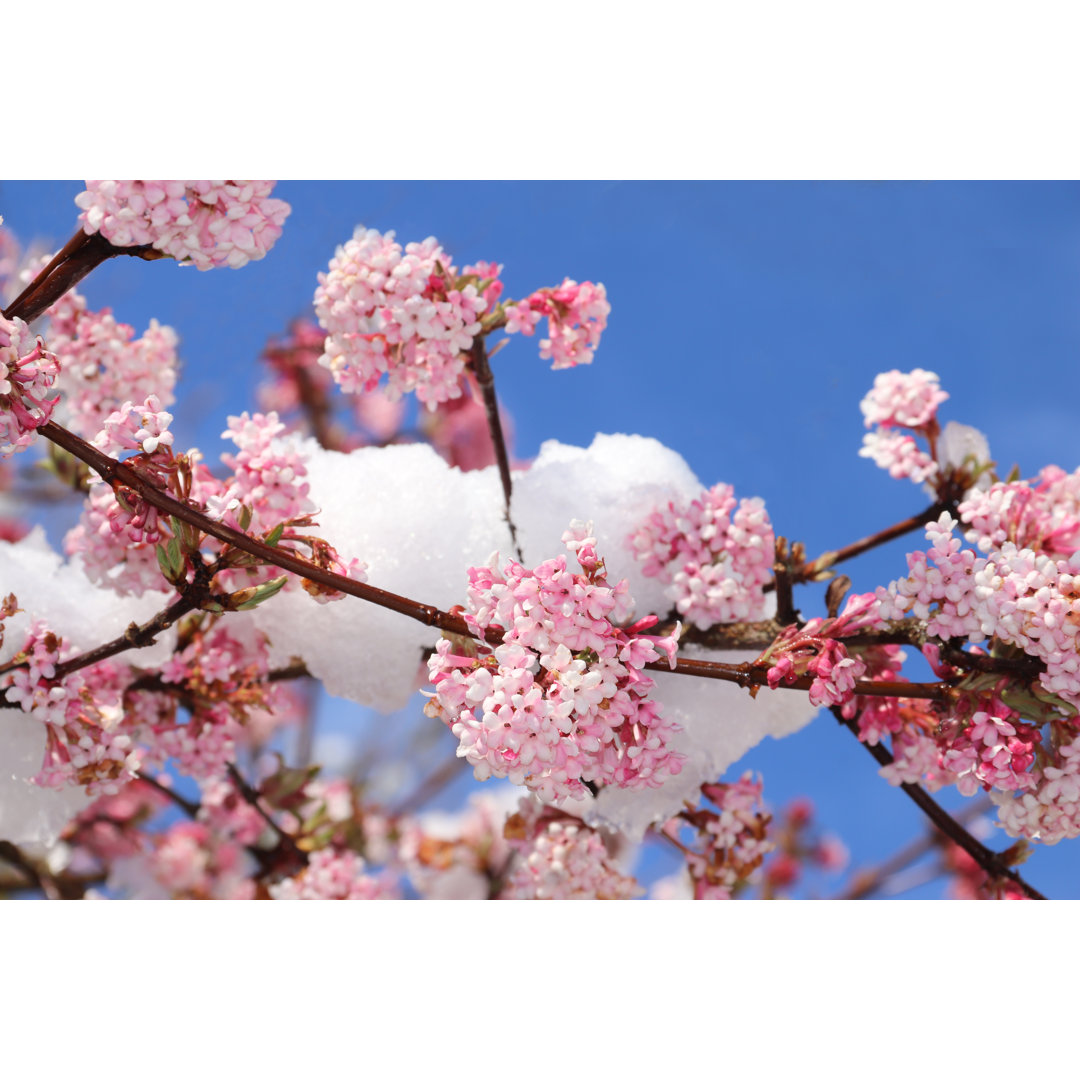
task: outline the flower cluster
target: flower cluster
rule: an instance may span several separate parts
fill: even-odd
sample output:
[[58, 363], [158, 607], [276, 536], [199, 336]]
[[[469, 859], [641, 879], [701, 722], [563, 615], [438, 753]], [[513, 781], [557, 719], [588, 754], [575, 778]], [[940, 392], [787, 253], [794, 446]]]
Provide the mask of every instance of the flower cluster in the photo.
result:
[[1036, 748], [1041, 741], [1041, 733], [1036, 726], [1020, 722], [1016, 713], [999, 701], [994, 701], [989, 711], [977, 711], [955, 736], [949, 739], [942, 757], [942, 765], [956, 776], [956, 786], [962, 795], [971, 796], [980, 788], [1002, 791], [1022, 791], [1035, 787], [1035, 777], [1028, 771], [1034, 762]]
[[1049, 763], [1042, 766], [1033, 789], [1014, 796], [1008, 791], [991, 791], [991, 798], [998, 807], [999, 820], [1010, 836], [1037, 840], [1052, 845], [1063, 839], [1080, 837], [1080, 740], [1061, 744]]
[[927, 633], [942, 639], [963, 638], [975, 644], [991, 638], [1016, 647], [1044, 662], [1046, 669], [1039, 677], [1044, 689], [1075, 706], [1080, 706], [1080, 657], [1077, 646], [1077, 633], [1080, 628], [1080, 552], [1061, 560], [1006, 541], [982, 558], [952, 534], [957, 523], [947, 512], [925, 529], [932, 549], [908, 555], [909, 576], [878, 590], [882, 618], [904, 618], [910, 614], [927, 621]]
[[551, 359], [553, 370], [591, 363], [611, 310], [604, 286], [590, 282], [578, 283], [568, 278], [559, 287], [540, 289], [518, 302], [505, 304], [506, 334], [520, 333], [531, 337], [542, 316], [548, 319], [548, 337], [540, 341], [541, 359]]
[[162, 520], [156, 509], [143, 500], [121, 501], [111, 487], [103, 483], [92, 484], [78, 522], [64, 537], [64, 550], [71, 556], [78, 556], [90, 582], [112, 589], [119, 595], [139, 596], [146, 592], [160, 590], [164, 585], [156, 552], [157, 545], [168, 537], [162, 530]]
[[938, 406], [950, 396], [940, 388], [937, 374], [917, 368], [907, 375], [895, 370], [877, 375], [872, 389], [859, 405], [867, 427], [879, 426], [885, 428], [901, 427], [925, 430], [934, 422]]
[[328, 848], [312, 853], [305, 869], [296, 876], [269, 887], [270, 897], [276, 900], [363, 900], [396, 899], [398, 894], [394, 886], [386, 879], [375, 877], [365, 873], [365, 861], [352, 851], [337, 851]]
[[[64, 545], [68, 553], [81, 555], [85, 572], [92, 581], [110, 587], [121, 595], [141, 595], [144, 591], [161, 589], [163, 584], [155, 546], [172, 536], [168, 525], [156, 507], [126, 488], [123, 495], [92, 473], [87, 499], [78, 524], [66, 534]], [[187, 458], [174, 459], [171, 450], [173, 435], [168, 429], [172, 417], [152, 395], [140, 406], [128, 401], [105, 420], [93, 443], [97, 448], [112, 455], [132, 450], [140, 455], [140, 471], [148, 481], [161, 488], [177, 485], [177, 463], [187, 466]]]
[[[947, 513], [926, 527], [931, 550], [908, 555], [909, 576], [878, 591], [882, 617], [899, 619], [910, 616], [925, 620], [927, 634], [942, 640], [960, 639], [976, 645], [989, 639], [991, 655], [1025, 655], [1038, 662], [1029, 675], [970, 677], [960, 684], [960, 698], [944, 716], [908, 705], [894, 710], [892, 721], [876, 728], [892, 732], [894, 763], [882, 772], [893, 783], [925, 781], [931, 788], [951, 782], [967, 795], [986, 788], [999, 806], [999, 820], [1010, 834], [1053, 843], [1063, 837], [1080, 835], [1080, 780], [1074, 760], [1078, 754], [1076, 712], [1080, 704], [1080, 551], [1065, 558], [1052, 555], [1056, 542], [1070, 548], [1072, 484], [1060, 470], [1046, 471], [1039, 485], [997, 485], [986, 492], [969, 494], [964, 511], [971, 526], [965, 536], [988, 554], [980, 556], [952, 533], [958, 523]], [[943, 663], [933, 642], [924, 649], [940, 678], [960, 675]], [[1063, 499], [1060, 510], [1042, 500], [1052, 488]], [[1009, 535], [1044, 548], [1018, 547]]]
[[46, 396], [53, 387], [60, 370], [56, 355], [46, 350], [43, 339], [33, 335], [22, 319], [9, 320], [0, 315], [0, 458], [26, 449], [34, 439], [36, 429], [49, 420], [59, 398]]
[[797, 798], [785, 807], [772, 831], [771, 839], [775, 846], [764, 867], [762, 878], [762, 898], [771, 898], [791, 892], [806, 871], [817, 869], [829, 873], [839, 873], [848, 864], [849, 852], [836, 835], [820, 833], [815, 827], [813, 803], [807, 798]]
[[[684, 854], [691, 877], [694, 899], [730, 899], [743, 888], [774, 846], [766, 833], [772, 817], [762, 806], [762, 782], [747, 772], [735, 783], [715, 783], [702, 785], [702, 792], [717, 808], [700, 807], [686, 810], [665, 824], [662, 831]], [[688, 846], [679, 838], [686, 824], [693, 827], [694, 846]]]
[[1070, 556], [1080, 548], [1080, 469], [1070, 474], [1056, 466], [1046, 466], [1035, 481], [998, 482], [983, 491], [971, 490], [958, 508], [960, 519], [967, 526], [966, 537], [984, 553], [1000, 547], [1007, 541], [1024, 548], [1050, 555]]
[[317, 318], [327, 333], [322, 362], [345, 392], [360, 393], [374, 390], [384, 374], [388, 376], [387, 394], [393, 401], [413, 389], [429, 409], [461, 393], [460, 380], [466, 366], [463, 358], [482, 328], [480, 318], [489, 308], [487, 284], [466, 273], [461, 279], [450, 259], [433, 237], [401, 247], [393, 235], [358, 226], [352, 239], [338, 249], [326, 272], [321, 272], [314, 300]]
[[800, 626], [787, 626], [756, 662], [760, 665], [769, 664], [767, 678], [769, 686], [774, 689], [782, 683], [793, 684], [799, 676], [809, 674], [814, 677], [808, 692], [810, 703], [820, 706], [848, 706], [853, 702], [856, 682], [867, 674], [868, 666], [860, 656], [850, 656], [847, 647], [838, 639], [869, 628], [880, 627], [879, 601], [873, 593], [850, 596], [844, 610], [835, 618], [816, 618]]
[[263, 257], [281, 235], [282, 226], [291, 209], [287, 202], [269, 197], [275, 181], [133, 181], [101, 180], [87, 182], [87, 189], [74, 199], [81, 212], [79, 221], [87, 235], [99, 232], [114, 246], [123, 247], [148, 245], [180, 262], [194, 265], [201, 270], [225, 266], [236, 268]]
[[[266, 534], [280, 527], [276, 540], [291, 551], [300, 548], [311, 563], [359, 581], [365, 580], [366, 564], [356, 559], [344, 560], [326, 541], [298, 530], [312, 526], [316, 507], [308, 497], [305, 458], [292, 440], [278, 438], [285, 430], [275, 413], [231, 417], [223, 437], [235, 443], [238, 452], [221, 456], [233, 473], [227, 479], [216, 478], [202, 462], [198, 450], [173, 457], [171, 450], [170, 416], [152, 396], [141, 407], [128, 403], [109, 417], [95, 444], [106, 451], [140, 450], [136, 468], [145, 479], [180, 499], [202, 504], [208, 516], [240, 530]], [[156, 546], [171, 539], [171, 526], [149, 503], [127, 488], [119, 496], [109, 485], [93, 482], [80, 522], [64, 537], [67, 553], [81, 555], [87, 576], [125, 596], [163, 587]], [[242, 588], [266, 583], [278, 573], [273, 567], [246, 563], [243, 569], [223, 569], [217, 583], [222, 588]], [[338, 599], [344, 594], [304, 579], [300, 585], [320, 602]], [[205, 537], [209, 549], [220, 550], [220, 542]], [[114, 542], [122, 534], [126, 543]]]
[[250, 507], [252, 514], [252, 527], [257, 530], [272, 528], [280, 522], [309, 515], [317, 509], [308, 496], [310, 486], [305, 478], [307, 473], [304, 456], [292, 442], [278, 439], [285, 429], [275, 413], [250, 415], [245, 411], [238, 417], [229, 417], [227, 429], [222, 432], [222, 438], [232, 441], [237, 446], [237, 454], [222, 454], [221, 460], [232, 472], [232, 477], [215, 501], [216, 506], [234, 504]]
[[71, 290], [49, 309], [49, 343], [62, 368], [56, 387], [64, 393], [62, 422], [78, 435], [91, 440], [101, 429], [107, 417], [126, 402], [141, 401], [153, 395], [166, 407], [175, 400], [172, 392], [176, 382], [177, 336], [171, 328], [152, 319], [148, 330], [136, 340], [132, 326], [117, 322], [109, 307], [96, 312], [87, 310], [85, 298]]
[[[626, 630], [620, 627], [633, 610], [625, 580], [610, 588], [588, 527], [575, 521], [563, 538], [585, 573], [571, 574], [562, 555], [530, 571], [511, 559], [501, 573], [492, 564], [470, 570], [466, 619], [480, 643], [460, 643], [455, 653], [450, 639], [442, 639], [428, 665], [435, 691], [425, 711], [445, 721], [460, 742], [458, 753], [473, 765], [477, 778], [506, 777], [533, 790], [548, 802], [566, 796], [584, 798], [588, 785], [655, 786], [681, 770], [682, 758], [667, 745], [674, 728], [647, 695], [654, 682], [641, 671], [646, 663], [658, 659], [658, 646], [673, 660], [678, 631], [663, 641], [638, 634], [657, 620], [649, 618]], [[486, 630], [502, 630], [502, 644], [493, 649], [484, 639]]]
[[106, 454], [118, 455], [127, 451], [152, 455], [161, 447], [172, 447], [174, 437], [169, 429], [173, 416], [164, 410], [161, 401], [154, 395], [149, 395], [142, 405], [136, 405], [131, 401], [125, 401], [121, 407], [106, 417], [93, 441], [95, 446]]
[[114, 794], [138, 773], [141, 756], [134, 744], [122, 698], [123, 686], [122, 673], [113, 665], [105, 663], [56, 679], [63, 642], [38, 620], [30, 627], [18, 657], [24, 664], [0, 679], [0, 691], [9, 703], [17, 706], [46, 724], [47, 743], [42, 769], [34, 779], [39, 786], [57, 788], [73, 785], [83, 786], [90, 795]]
[[670, 501], [665, 508], [653, 512], [627, 540], [645, 575], [670, 583], [667, 593], [679, 614], [702, 630], [718, 623], [763, 618], [765, 601], [764, 585], [771, 579], [775, 542], [770, 519], [760, 498], [736, 500], [731, 485], [718, 484], [683, 506]]
[[467, 806], [461, 813], [429, 812], [403, 826], [397, 853], [407, 872], [411, 883], [420, 895], [428, 899], [487, 899], [498, 890], [512, 850], [503, 835], [507, 808], [494, 798], [483, 792], [471, 796]]
[[643, 892], [634, 878], [623, 875], [611, 863], [611, 857], [599, 833], [574, 818], [542, 808], [534, 800], [522, 799], [518, 812], [507, 819], [504, 834], [515, 855], [507, 881], [500, 894], [500, 899], [573, 900], [617, 900], [632, 899]]
[[246, 900], [255, 898], [256, 886], [252, 876], [255, 870], [255, 862], [251, 854], [240, 845], [215, 833], [202, 822], [184, 821], [173, 825], [161, 833], [148, 837], [147, 850], [114, 862], [107, 882], [110, 889], [121, 892], [133, 899], [157, 899]]
[[[41, 787], [81, 786], [91, 795], [114, 794], [147, 768], [162, 768], [171, 759], [180, 771], [204, 781], [220, 777], [235, 759], [237, 746], [250, 742], [244, 729], [253, 710], [276, 710], [288, 691], [268, 681], [268, 641], [249, 624], [196, 616], [183, 625], [181, 646], [157, 673], [158, 690], [132, 692], [133, 669], [114, 661], [102, 661], [58, 677], [60, 661], [72, 658], [74, 651], [39, 621], [32, 624], [14, 660], [20, 665], [0, 676], [0, 697], [46, 725], [47, 742], [43, 766], [35, 781]], [[188, 718], [181, 720], [177, 700], [183, 700]], [[290, 715], [285, 699], [285, 720]], [[13, 609], [14, 601], [2, 610]]]
[[[877, 430], [865, 435], [860, 455], [871, 459], [895, 478], [907, 478], [920, 483], [934, 476], [939, 469], [934, 454], [934, 441], [938, 433], [936, 416], [937, 406], [950, 396], [940, 389], [937, 374], [917, 368], [908, 374], [895, 370], [877, 375], [872, 389], [860, 405], [868, 428], [877, 426]], [[897, 428], [906, 428], [929, 439], [931, 448], [930, 454], [919, 448], [912, 434], [904, 434]]]

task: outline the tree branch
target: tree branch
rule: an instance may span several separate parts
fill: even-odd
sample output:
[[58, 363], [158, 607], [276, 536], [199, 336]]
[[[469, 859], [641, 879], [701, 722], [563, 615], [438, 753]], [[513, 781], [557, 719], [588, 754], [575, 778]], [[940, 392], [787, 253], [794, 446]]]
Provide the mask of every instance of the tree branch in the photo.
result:
[[[260, 805], [259, 794], [243, 777], [235, 765], [231, 763], [227, 765], [227, 771], [242, 798], [256, 810], [278, 838], [277, 847], [282, 849], [306, 867], [309, 860], [308, 854], [298, 846], [296, 839], [284, 830], [278, 822]], [[249, 848], [254, 854], [258, 855], [258, 849]]]
[[[937, 520], [942, 512], [947, 511], [956, 515], [956, 502], [939, 500], [922, 512], [834, 551], [826, 552], [802, 566], [795, 575], [795, 582], [805, 582], [814, 580], [817, 574], [825, 572], [835, 565], [853, 558], [897, 538], [925, 527], [929, 522]], [[775, 581], [765, 585], [765, 592], [776, 588]]]
[[[921, 786], [904, 783], [899, 787], [926, 815], [935, 826], [950, 840], [967, 852], [992, 879], [1006, 878], [1016, 884], [1030, 899], [1047, 899], [1044, 895], [1024, 881], [1018, 873], [1011, 867], [1002, 853], [993, 852], [976, 839], [929, 796]], [[894, 762], [893, 756], [882, 744], [861, 743], [881, 765], [886, 766]], [[840, 724], [848, 729], [858, 738], [858, 727], [855, 719], [847, 720], [838, 707], [830, 709]]]
[[5, 318], [12, 319], [17, 317], [28, 323], [32, 322], [99, 265], [110, 258], [123, 255], [152, 260], [170, 257], [148, 245], [119, 247], [112, 244], [99, 233], [87, 234], [80, 229], [3, 313]]
[[[333, 589], [390, 609], [429, 626], [461, 636], [472, 637], [472, 632], [462, 617], [318, 567], [279, 547], [272, 547], [225, 524], [211, 519], [195, 508], [174, 498], [148, 481], [129, 465], [117, 461], [51, 420], [37, 429], [41, 434], [88, 464], [110, 485], [127, 487], [155, 507], [230, 545], [255, 556], [261, 560]], [[734, 682], [745, 687], [767, 685], [766, 671], [747, 664], [734, 665], [679, 658], [673, 670], [664, 660], [645, 664], [650, 670], [667, 671]], [[862, 681], [855, 684], [855, 694], [913, 697], [947, 700], [952, 692], [946, 683], [924, 684], [901, 682]], [[484, 635], [487, 642], [498, 645], [503, 639], [503, 630], [489, 626]], [[809, 676], [801, 676], [786, 687], [802, 690], [808, 690], [814, 680]]]
[[[130, 649], [144, 648], [154, 644], [157, 635], [172, 626], [179, 618], [200, 606], [204, 591], [193, 584], [185, 588], [183, 595], [141, 626], [133, 622], [119, 637], [60, 663], [56, 664], [53, 680], [59, 682], [69, 674], [110, 658]], [[0, 690], [0, 708], [12, 708], [19, 707], [7, 700], [5, 690]], [[0, 673], [25, 667], [27, 661], [2, 667]]]

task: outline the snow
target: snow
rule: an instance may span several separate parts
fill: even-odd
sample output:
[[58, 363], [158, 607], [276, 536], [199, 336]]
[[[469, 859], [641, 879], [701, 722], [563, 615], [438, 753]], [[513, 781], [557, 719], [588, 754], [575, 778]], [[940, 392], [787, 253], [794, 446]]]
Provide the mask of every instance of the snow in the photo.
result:
[[[652, 672], [657, 685], [651, 696], [661, 705], [663, 714], [677, 721], [684, 729], [673, 741], [674, 748], [688, 756], [682, 772], [655, 789], [635, 790], [604, 788], [595, 800], [589, 800], [583, 809], [575, 810], [572, 804], [564, 804], [564, 809], [581, 814], [589, 824], [611, 826], [638, 840], [649, 825], [667, 820], [681, 809], [685, 800], [697, 805], [700, 784], [718, 780], [730, 766], [768, 736], [778, 739], [804, 728], [819, 711], [802, 691], [762, 688], [753, 700], [748, 690], [731, 683], [670, 673]], [[688, 658], [735, 663], [754, 660], [757, 652], [717, 651], [684, 646], [679, 654]]]
[[[357, 557], [368, 563], [368, 583], [444, 610], [464, 602], [468, 567], [483, 565], [496, 550], [502, 561], [513, 555], [496, 468], [461, 473], [424, 445], [363, 449], [347, 455], [322, 449], [312, 441], [304, 442], [311, 499], [322, 508], [320, 533], [347, 559]], [[612, 581], [627, 577], [641, 613], [668, 608], [661, 582], [643, 577], [624, 540], [657, 501], [696, 495], [702, 487], [681, 457], [653, 439], [622, 435], [598, 435], [588, 450], [547, 441], [530, 469], [515, 476], [512, 512], [528, 566], [567, 552], [559, 539], [573, 519], [591, 520]], [[387, 712], [404, 707], [413, 691], [427, 680], [421, 657], [438, 640], [438, 631], [397, 613], [349, 598], [321, 606], [304, 592], [285, 592], [257, 610], [259, 624], [271, 640], [271, 664], [284, 664], [299, 657], [331, 693]]]
[[[336, 453], [305, 440], [310, 496], [320, 508], [320, 532], [345, 557], [365, 560], [369, 583], [443, 610], [464, 602], [468, 567], [484, 564], [496, 550], [502, 560], [513, 555], [496, 468], [464, 473], [448, 465], [427, 445], [410, 445]], [[559, 538], [574, 518], [591, 522], [612, 583], [627, 578], [638, 616], [669, 609], [662, 582], [643, 576], [625, 541], [645, 516], [667, 500], [689, 501], [703, 488], [680, 455], [648, 437], [598, 434], [588, 449], [546, 441], [531, 468], [516, 473], [512, 510], [527, 566], [566, 552]], [[423, 654], [435, 644], [439, 632], [416, 621], [352, 597], [321, 605], [302, 590], [284, 591], [250, 615], [268, 637], [273, 667], [301, 659], [331, 694], [386, 712], [403, 708], [426, 679]], [[597, 799], [567, 806], [593, 824], [608, 824], [637, 837], [650, 823], [671, 817], [704, 781], [714, 780], [767, 735], [779, 738], [806, 725], [816, 712], [804, 694], [763, 689], [755, 700], [734, 684], [658, 672], [655, 697], [684, 728], [676, 747], [689, 757], [683, 771], [660, 788], [641, 791], [604, 790]], [[32, 613], [81, 650], [111, 639], [133, 620], [144, 621], [166, 604], [165, 594], [121, 598], [88, 582], [78, 563], [64, 564], [38, 529], [18, 545], [0, 545], [0, 593], [15, 591], [25, 612], [9, 620], [0, 663], [17, 650]], [[0, 743], [0, 837], [19, 843], [51, 843], [70, 816], [88, 801], [80, 791], [51, 792], [30, 785], [44, 751], [44, 728], [31, 717], [5, 709], [6, 736]], [[142, 667], [162, 663], [172, 650], [172, 633], [130, 659]], [[686, 655], [737, 662], [753, 655], [687, 650]]]
[[[0, 664], [9, 660], [21, 647], [32, 619], [44, 620], [52, 630], [81, 652], [117, 637], [132, 621], [145, 622], [169, 602], [165, 593], [149, 593], [140, 598], [120, 598], [113, 592], [95, 587], [84, 575], [78, 562], [65, 563], [59, 554], [51, 550], [40, 526], [16, 544], [0, 544], [0, 596], [14, 593], [23, 611], [4, 621], [4, 640], [0, 648]], [[29, 782], [41, 767], [45, 746], [45, 728], [39, 720], [16, 709], [2, 709], [0, 715], [5, 734], [0, 739], [0, 838], [18, 844], [51, 845], [69, 819], [90, 802], [81, 789], [73, 788], [58, 792], [37, 787]], [[174, 635], [171, 630], [159, 636], [156, 644], [138, 652], [126, 654], [132, 662], [149, 667], [162, 664], [172, 652]]]
[[[465, 602], [466, 568], [484, 563], [496, 549], [503, 560], [512, 554], [509, 533], [502, 516], [502, 494], [495, 468], [464, 473], [448, 465], [427, 446], [397, 446], [342, 455], [307, 443], [310, 496], [323, 509], [321, 533], [345, 556], [367, 560], [369, 583], [442, 609]], [[701, 493], [702, 485], [679, 454], [648, 437], [598, 434], [588, 449], [547, 441], [529, 470], [515, 474], [512, 511], [527, 566], [566, 552], [560, 538], [572, 519], [590, 520], [612, 582], [627, 578], [638, 616], [669, 609], [662, 582], [643, 576], [625, 541], [650, 511], [669, 500], [687, 501]], [[755, 700], [734, 684], [658, 672], [655, 698], [684, 729], [675, 747], [689, 756], [683, 771], [656, 790], [604, 790], [598, 799], [564, 806], [594, 824], [607, 824], [638, 837], [650, 823], [671, 817], [687, 798], [696, 803], [699, 784], [714, 780], [766, 736], [781, 737], [803, 728], [817, 712], [803, 693], [762, 689]], [[332, 694], [387, 712], [404, 707], [426, 678], [420, 657], [435, 644], [439, 633], [411, 619], [350, 598], [320, 606], [303, 592], [283, 593], [258, 609], [255, 616], [271, 640], [272, 664], [301, 658]], [[753, 659], [756, 654], [685, 650], [685, 655], [731, 662]]]

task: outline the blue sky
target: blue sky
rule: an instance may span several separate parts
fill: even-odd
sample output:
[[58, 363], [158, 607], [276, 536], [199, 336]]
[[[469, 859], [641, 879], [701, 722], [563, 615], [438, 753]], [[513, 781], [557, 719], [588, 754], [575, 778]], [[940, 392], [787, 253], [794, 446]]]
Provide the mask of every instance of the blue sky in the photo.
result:
[[[1052, 462], [1072, 471], [1079, 465], [1072, 400], [1080, 335], [1080, 185], [1072, 183], [473, 183], [280, 183], [275, 193], [294, 206], [283, 236], [267, 259], [238, 271], [181, 269], [166, 261], [112, 260], [81, 286], [92, 307], [107, 305], [140, 333], [152, 316], [178, 329], [183, 365], [175, 426], [178, 445], [198, 445], [214, 459], [226, 416], [253, 407], [259, 349], [292, 318], [308, 312], [317, 274], [358, 223], [396, 233], [401, 242], [435, 235], [459, 265], [484, 258], [502, 263], [510, 297], [571, 277], [604, 282], [613, 309], [593, 366], [553, 374], [528, 340], [515, 339], [494, 361], [498, 392], [515, 420], [517, 456], [532, 457], [546, 438], [587, 445], [596, 431], [650, 434], [681, 452], [704, 484], [731, 482], [740, 496], [764, 496], [777, 531], [820, 553], [923, 509], [926, 497], [857, 456], [863, 430], [858, 404], [880, 370], [921, 367], [936, 371], [950, 396], [940, 416], [980, 427], [1004, 473], [1014, 461], [1025, 476]], [[813, 797], [825, 826], [841, 834], [858, 863], [884, 858], [922, 829], [922, 816], [880, 778], [869, 754], [825, 715], [796, 737], [760, 746], [741, 765], [764, 773], [766, 798], [775, 808], [797, 793]], [[0, 183], [0, 213], [21, 238], [58, 247], [75, 229], [78, 182]], [[1053, 896], [1080, 896], [1080, 868], [1068, 843], [1037, 852], [1028, 865], [1029, 880]], [[902, 541], [845, 567], [857, 590], [870, 589], [904, 573]], [[815, 613], [815, 594], [807, 592], [802, 612]]]

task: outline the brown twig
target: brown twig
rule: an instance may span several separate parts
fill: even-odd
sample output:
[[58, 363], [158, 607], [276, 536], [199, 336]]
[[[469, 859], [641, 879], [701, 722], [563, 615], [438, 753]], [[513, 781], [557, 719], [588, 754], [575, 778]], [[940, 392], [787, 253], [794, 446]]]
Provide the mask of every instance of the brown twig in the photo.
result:
[[524, 561], [511, 513], [512, 483], [508, 454], [495, 391], [494, 378], [487, 354], [484, 335], [476, 336], [468, 354], [470, 367], [481, 391], [504, 496], [504, 510], [513, 545], [519, 561]]
[[464, 619], [365, 583], [356, 581], [317, 566], [280, 547], [272, 547], [225, 524], [211, 519], [187, 503], [181, 502], [146, 480], [133, 468], [106, 455], [78, 436], [50, 420], [37, 429], [39, 433], [89, 465], [110, 485], [129, 488], [148, 503], [222, 542], [311, 581], [384, 607], [431, 626], [465, 636], [472, 636]]
[[243, 777], [234, 764], [230, 763], [227, 767], [227, 771], [242, 798], [251, 805], [278, 837], [278, 846], [284, 849], [305, 866], [308, 862], [308, 854], [299, 847], [295, 838], [285, 831], [277, 821], [261, 806], [259, 794]]
[[777, 537], [775, 543], [774, 575], [773, 584], [777, 595], [775, 621], [782, 627], [790, 626], [799, 622], [799, 614], [794, 607], [793, 592], [793, 583], [798, 577], [792, 564], [795, 551], [789, 548], [787, 540], [783, 537]]
[[[131, 623], [119, 637], [55, 665], [54, 680], [59, 681], [72, 673], [110, 658], [130, 649], [144, 648], [154, 644], [157, 635], [170, 627], [182, 616], [199, 607], [202, 597], [202, 590], [193, 585], [185, 588], [184, 594], [155, 616], [142, 625]], [[6, 690], [0, 690], [0, 708], [18, 707], [6, 699]], [[4, 672], [25, 666], [27, 661], [3, 667]]]
[[[903, 783], [899, 787], [926, 815], [935, 826], [950, 840], [967, 852], [992, 879], [1006, 878], [1016, 884], [1030, 899], [1047, 899], [1044, 895], [1023, 880], [1020, 876], [999, 853], [992, 851], [975, 838], [924, 791], [921, 786]], [[862, 743], [880, 765], [887, 766], [894, 762], [893, 755], [881, 744]], [[839, 709], [834, 706], [831, 710], [839, 723], [858, 737], [858, 727], [855, 719], [847, 720]]]
[[339, 451], [344, 450], [344, 441], [339, 430], [333, 425], [333, 407], [330, 400], [313, 379], [310, 372], [301, 364], [296, 364], [291, 369], [296, 381], [302, 411], [310, 423], [313, 435], [320, 446], [325, 449]]
[[[745, 688], [768, 686], [767, 670], [750, 662], [731, 664], [677, 657], [674, 671], [678, 673], [732, 682]], [[955, 693], [947, 682], [923, 683], [863, 680], [856, 682], [854, 691], [856, 695], [911, 698], [949, 701]], [[775, 689], [809, 690], [815, 680], [813, 675], [804, 675], [779, 684]], [[646, 669], [663, 672], [671, 670], [666, 660], [647, 662]]]
[[122, 247], [114, 246], [99, 233], [89, 235], [79, 229], [43, 270], [19, 295], [3, 313], [5, 318], [20, 318], [29, 324], [41, 315], [65, 293], [90, 273], [96, 267], [110, 258], [123, 255], [152, 260], [169, 257], [149, 245]]
[[[833, 566], [853, 558], [899, 537], [918, 530], [939, 517], [942, 512], [956, 513], [956, 503], [939, 500], [922, 512], [834, 551], [826, 552], [802, 566], [794, 579], [799, 582], [813, 581], [817, 574], [827, 571]], [[775, 581], [765, 585], [766, 593], [775, 587]]]
[[187, 814], [190, 818], [195, 819], [201, 807], [199, 803], [187, 799], [153, 776], [146, 773], [140, 773], [136, 779], [146, 783], [165, 796]]

